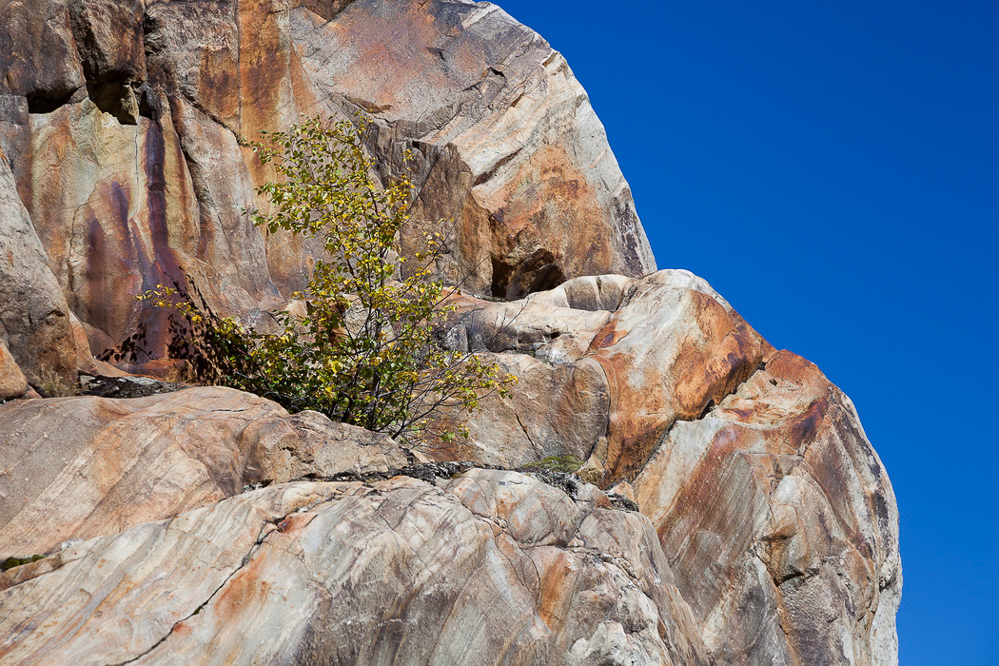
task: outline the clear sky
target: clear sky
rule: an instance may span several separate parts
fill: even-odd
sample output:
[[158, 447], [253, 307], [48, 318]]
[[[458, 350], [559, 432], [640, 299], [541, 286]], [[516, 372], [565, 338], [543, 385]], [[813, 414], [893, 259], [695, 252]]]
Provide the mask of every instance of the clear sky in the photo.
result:
[[996, 434], [999, 326], [999, 0], [673, 1], [499, 0], [500, 5], [563, 52], [603, 121], [661, 268], [687, 268], [710, 281], [767, 340], [811, 359], [854, 400], [866, 430], [888, 471], [900, 506], [904, 591], [898, 622], [902, 665], [999, 665], [999, 438]]

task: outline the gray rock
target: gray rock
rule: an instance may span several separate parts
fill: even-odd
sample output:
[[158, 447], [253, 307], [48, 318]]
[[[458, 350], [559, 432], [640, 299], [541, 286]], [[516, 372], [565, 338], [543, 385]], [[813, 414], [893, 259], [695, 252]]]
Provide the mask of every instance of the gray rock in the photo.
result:
[[66, 300], [48, 265], [45, 253], [25, 208], [18, 195], [8, 160], [0, 153], [0, 322], [5, 332], [5, 342], [18, 365], [32, 381], [40, 381], [43, 375], [50, 373], [67, 382], [76, 381], [76, 353]]

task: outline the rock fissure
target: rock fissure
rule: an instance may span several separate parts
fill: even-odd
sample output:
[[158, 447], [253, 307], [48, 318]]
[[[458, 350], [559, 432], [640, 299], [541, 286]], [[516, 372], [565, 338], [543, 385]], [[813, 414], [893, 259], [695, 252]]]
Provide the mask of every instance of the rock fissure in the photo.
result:
[[[296, 511], [292, 511], [285, 515], [271, 520], [264, 521], [253, 544], [241, 560], [238, 566], [233, 569], [207, 599], [186, 616], [175, 622], [167, 633], [146, 650], [132, 658], [122, 662], [118, 662], [113, 666], [122, 666], [133, 663], [150, 654], [166, 641], [174, 633], [178, 626], [200, 613], [222, 590], [239, 572], [247, 567], [255, 554], [259, 551], [261, 546], [270, 534], [278, 531], [277, 526]], [[268, 527], [275, 528], [268, 531]]]

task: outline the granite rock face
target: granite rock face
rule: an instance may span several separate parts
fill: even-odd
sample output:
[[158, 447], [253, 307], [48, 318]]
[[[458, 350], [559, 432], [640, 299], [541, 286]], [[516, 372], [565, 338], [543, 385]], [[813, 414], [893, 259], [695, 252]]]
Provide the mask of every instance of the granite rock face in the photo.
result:
[[[890, 483], [850, 401], [809, 362], [768, 345], [705, 280], [681, 270], [657, 271], [628, 190], [585, 93], [558, 52], [492, 4], [461, 0], [218, 0], [16, 0], [0, 5], [0, 67], [0, 558], [47, 556], [0, 573], [0, 661], [7, 663], [198, 663], [809, 664], [896, 665], [895, 618], [903, 582], [898, 552], [898, 512]], [[477, 413], [440, 415], [469, 425], [470, 441], [422, 452], [309, 411], [292, 415], [266, 399], [218, 386], [177, 390], [147, 378], [121, 378], [125, 370], [169, 370], [167, 317], [133, 298], [160, 283], [196, 288], [218, 313], [247, 316], [284, 305], [306, 282], [319, 250], [309, 240], [253, 228], [242, 211], [261, 205], [254, 188], [274, 177], [240, 142], [316, 114], [350, 119], [358, 112], [372, 121], [366, 145], [383, 180], [399, 174], [410, 151], [418, 197], [400, 244], [409, 252], [441, 217], [453, 220], [439, 272], [464, 287], [452, 319], [439, 331], [443, 345], [487, 355], [520, 379], [509, 398], [485, 397]], [[71, 385], [80, 369], [109, 396], [126, 384], [131, 398], [83, 396], [39, 399], [29, 385]], [[578, 476], [498, 470], [566, 454], [586, 461]], [[93, 357], [125, 342], [134, 350], [114, 366]]]
[[66, 300], [46, 261], [46, 255], [26, 210], [18, 196], [7, 159], [0, 150], [0, 337], [22, 370], [35, 380], [48, 373], [69, 381], [76, 378], [76, 352]]
[[245, 315], [277, 304], [307, 282], [316, 247], [283, 233], [267, 237], [242, 212], [267, 203], [256, 199], [253, 188], [274, 177], [238, 140], [257, 140], [260, 130], [282, 130], [312, 114], [351, 119], [359, 112], [373, 120], [368, 146], [384, 177], [404, 171], [403, 153], [413, 151], [418, 195], [413, 222], [403, 233], [403, 248], [417, 249], [422, 232], [441, 218], [452, 218], [448, 259], [439, 270], [472, 292], [514, 298], [578, 275], [615, 272], [641, 275], [656, 267], [627, 187], [588, 99], [562, 58], [539, 37], [493, 5], [469, 2], [286, 2], [282, 0], [203, 2], [112, 2], [108, 0], [72, 0], [35, 7], [29, 2], [7, 3], [8, 21], [0, 21], [0, 42], [17, 47], [0, 61], [0, 147], [11, 161], [18, 191], [69, 306], [84, 326], [95, 355], [139, 332], [142, 350], [161, 355], [166, 343], [164, 314], [145, 310], [133, 297], [159, 284], [193, 284], [220, 313]]

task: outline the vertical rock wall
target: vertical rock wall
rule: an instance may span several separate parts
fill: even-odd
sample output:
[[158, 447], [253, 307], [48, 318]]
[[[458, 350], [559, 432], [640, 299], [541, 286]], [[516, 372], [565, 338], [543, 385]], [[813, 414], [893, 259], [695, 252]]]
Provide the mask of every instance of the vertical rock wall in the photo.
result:
[[0, 57], [0, 145], [10, 160], [19, 193], [71, 309], [83, 323], [95, 354], [115, 345], [142, 328], [147, 351], [162, 352], [162, 314], [144, 311], [133, 297], [159, 284], [191, 280], [219, 312], [243, 314], [276, 304], [307, 281], [314, 251], [306, 241], [280, 234], [267, 238], [242, 212], [260, 205], [252, 189], [274, 176], [237, 142], [257, 139], [261, 130], [283, 130], [309, 114], [351, 118], [361, 112], [375, 121], [368, 144], [385, 178], [402, 172], [404, 151], [416, 151], [418, 194], [413, 223], [402, 239], [405, 248], [415, 249], [420, 231], [443, 217], [453, 221], [448, 262], [440, 270], [472, 292], [512, 297], [550, 287], [574, 275], [613, 272], [641, 275], [655, 266], [626, 185], [585, 94], [558, 53], [495, 6], [464, 2], [289, 3], [282, 0], [234, 0], [211, 3], [73, 0], [42, 3], [7, 2], [0, 40], [15, 47]]

